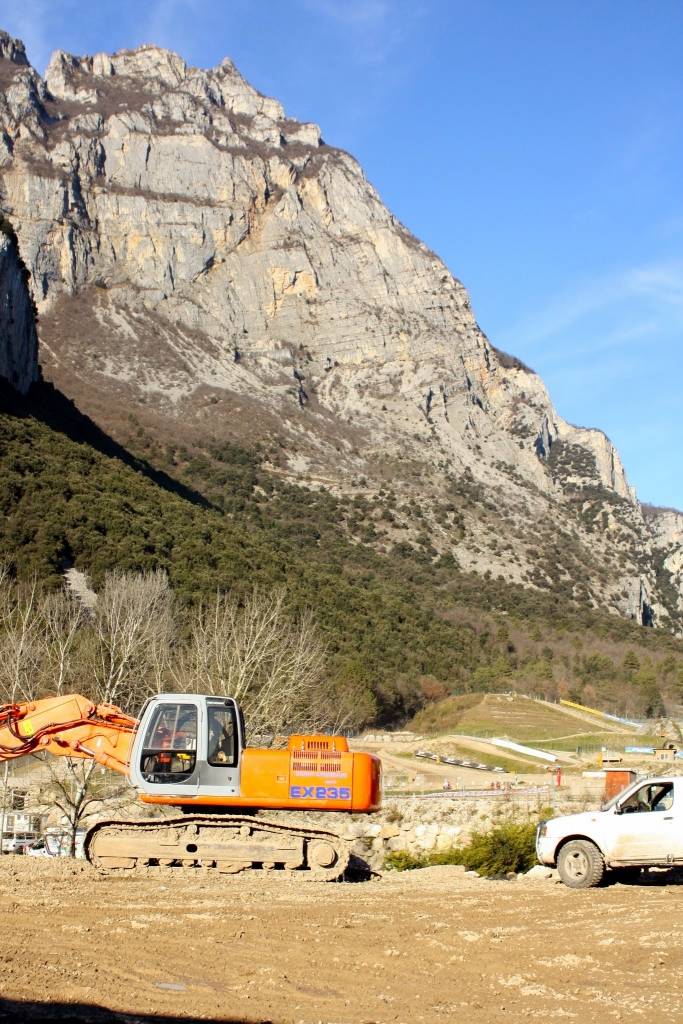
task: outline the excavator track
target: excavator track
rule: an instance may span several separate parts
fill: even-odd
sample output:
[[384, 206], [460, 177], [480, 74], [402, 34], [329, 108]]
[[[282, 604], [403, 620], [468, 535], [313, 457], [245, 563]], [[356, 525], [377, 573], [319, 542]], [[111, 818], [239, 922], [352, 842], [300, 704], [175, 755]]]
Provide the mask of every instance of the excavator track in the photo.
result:
[[317, 881], [335, 881], [341, 879], [349, 861], [349, 851], [344, 841], [332, 833], [321, 830], [289, 826], [252, 817], [232, 815], [187, 815], [177, 819], [161, 819], [154, 821], [104, 821], [93, 826], [86, 836], [84, 848], [87, 860], [102, 874], [147, 873], [149, 869], [170, 869], [178, 871], [212, 871], [229, 874], [256, 869], [283, 872], [286, 876]]

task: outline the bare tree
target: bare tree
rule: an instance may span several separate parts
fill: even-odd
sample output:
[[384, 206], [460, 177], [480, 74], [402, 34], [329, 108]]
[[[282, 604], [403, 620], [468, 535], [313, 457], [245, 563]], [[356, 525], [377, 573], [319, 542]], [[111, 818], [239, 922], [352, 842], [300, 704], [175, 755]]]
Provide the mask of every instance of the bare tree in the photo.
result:
[[[88, 671], [84, 656], [90, 648], [88, 632], [89, 611], [74, 593], [66, 589], [60, 592], [49, 594], [42, 600], [41, 610], [44, 623], [45, 649], [43, 664], [44, 691], [55, 696], [89, 688], [81, 685]], [[50, 779], [42, 801], [49, 806], [56, 806], [62, 812], [68, 831], [69, 844], [67, 851], [71, 857], [75, 855], [78, 828], [93, 802], [88, 792], [94, 787], [89, 785], [94, 767], [91, 763], [77, 758], [54, 759], [46, 754], [35, 754], [36, 759], [42, 763]]]
[[[60, 811], [67, 836], [67, 846], [66, 851], [69, 856], [75, 856], [79, 831], [106, 806], [109, 814], [134, 802], [135, 794], [125, 779], [90, 761], [76, 758], [67, 758], [53, 763], [46, 757], [44, 762], [49, 771], [50, 780], [41, 794], [43, 808], [51, 809], [55, 807]], [[37, 755], [42, 759], [44, 755]]]
[[[0, 567], [0, 704], [33, 699], [41, 693], [55, 695], [77, 691], [99, 704], [116, 703], [134, 712], [149, 694], [161, 688], [166, 679], [173, 625], [170, 591], [165, 573], [157, 572], [139, 574], [116, 572], [107, 575], [97, 600], [85, 605], [76, 592], [42, 595], [36, 583], [14, 584], [7, 569]], [[70, 851], [73, 855], [78, 827], [104, 797], [122, 788], [105, 779], [94, 762], [77, 758], [52, 759], [39, 754], [50, 775], [47, 795], [66, 818], [70, 836]], [[6, 761], [0, 822], [0, 835], [4, 824], [9, 765]]]
[[[162, 687], [167, 669], [173, 625], [170, 591], [166, 575], [162, 572], [136, 573], [113, 572], [107, 575], [96, 600], [85, 604], [78, 595], [56, 594], [45, 606], [45, 617], [50, 644], [47, 658], [52, 681], [51, 692], [58, 693], [76, 689], [98, 704], [116, 704], [134, 714], [146, 697]], [[50, 777], [46, 800], [60, 809], [69, 830], [69, 853], [74, 854], [78, 829], [104, 800], [120, 799], [128, 788], [91, 761], [68, 757], [56, 763], [46, 757], [45, 761]]]
[[43, 686], [47, 694], [56, 695], [72, 692], [77, 688], [81, 666], [79, 642], [88, 619], [81, 603], [67, 591], [46, 595], [41, 604], [41, 612], [44, 628]]
[[[162, 687], [168, 663], [173, 627], [170, 589], [164, 572], [130, 573], [116, 571], [108, 574], [90, 612], [79, 661], [80, 691], [98, 704], [115, 704], [134, 714], [148, 696]], [[78, 830], [82, 823], [102, 802], [127, 791], [118, 780], [113, 780], [93, 762], [68, 757], [64, 766], [50, 766], [52, 797], [69, 825], [69, 854], [74, 855]], [[66, 644], [71, 621], [62, 611], [61, 644]]]
[[19, 700], [29, 700], [35, 697], [39, 684], [41, 664], [44, 653], [44, 622], [42, 614], [40, 589], [35, 579], [25, 584], [12, 581], [7, 567], [1, 567], [0, 572], [0, 704], [12, 703]]
[[88, 695], [99, 703], [114, 703], [131, 712], [135, 711], [145, 698], [162, 686], [168, 662], [173, 628], [171, 594], [166, 574], [161, 571], [145, 573], [117, 572], [107, 574], [94, 610], [92, 676], [88, 683]]
[[309, 611], [295, 618], [287, 612], [285, 591], [281, 589], [269, 593], [256, 589], [242, 603], [220, 592], [209, 602], [199, 607], [192, 624], [189, 643], [173, 669], [178, 689], [231, 696], [243, 707], [250, 731], [274, 742], [287, 732], [316, 731], [331, 726], [334, 715], [327, 702], [322, 699], [326, 651], [324, 642]]
[[[0, 705], [33, 699], [39, 690], [41, 664], [44, 652], [44, 623], [40, 607], [40, 590], [35, 579], [26, 584], [14, 582], [8, 566], [0, 566]], [[5, 761], [3, 770], [2, 789], [0, 800], [0, 852], [4, 836], [10, 773], [10, 761]]]

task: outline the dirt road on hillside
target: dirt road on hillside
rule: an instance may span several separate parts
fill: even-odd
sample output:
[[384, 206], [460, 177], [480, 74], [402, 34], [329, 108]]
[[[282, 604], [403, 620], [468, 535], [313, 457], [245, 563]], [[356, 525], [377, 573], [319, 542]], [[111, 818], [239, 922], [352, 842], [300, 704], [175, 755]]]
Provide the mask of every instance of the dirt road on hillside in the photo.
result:
[[[459, 766], [453, 766], [427, 759], [416, 759], [412, 761], [399, 757], [382, 750], [378, 752], [382, 760], [383, 770], [387, 769], [404, 773], [408, 775], [427, 777], [437, 776], [441, 782], [447, 778], [456, 784], [465, 786], [469, 788], [485, 788], [491, 785], [492, 780], [499, 781], [506, 776], [496, 773], [491, 773]], [[543, 782], [543, 777], [536, 775], [534, 780]]]
[[548, 881], [488, 881], [465, 877], [460, 868], [433, 868], [355, 884], [306, 883], [269, 876], [195, 877], [189, 880], [160, 877], [100, 878], [86, 864], [3, 857], [0, 861], [1, 974], [0, 1020], [125, 1021], [130, 1024], [177, 1020], [313, 1022], [442, 1022], [464, 1019], [482, 1024], [565, 1018], [579, 1022], [636, 1020], [652, 1024], [679, 1019], [683, 996], [683, 886], [620, 886], [577, 893]]

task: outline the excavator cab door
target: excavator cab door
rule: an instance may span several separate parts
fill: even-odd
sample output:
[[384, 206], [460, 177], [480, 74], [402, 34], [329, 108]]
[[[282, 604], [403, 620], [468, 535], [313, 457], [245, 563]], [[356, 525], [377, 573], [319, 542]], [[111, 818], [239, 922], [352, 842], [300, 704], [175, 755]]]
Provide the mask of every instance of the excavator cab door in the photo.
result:
[[150, 699], [143, 708], [131, 759], [130, 780], [137, 790], [152, 795], [180, 795], [195, 796], [199, 787], [201, 762], [199, 749], [203, 719], [203, 699], [193, 695], [163, 694]]
[[232, 698], [205, 697], [204, 709], [205, 713], [204, 738], [206, 742], [205, 752], [201, 759], [199, 796], [233, 796], [239, 794], [240, 757], [243, 746], [243, 732], [240, 710]]

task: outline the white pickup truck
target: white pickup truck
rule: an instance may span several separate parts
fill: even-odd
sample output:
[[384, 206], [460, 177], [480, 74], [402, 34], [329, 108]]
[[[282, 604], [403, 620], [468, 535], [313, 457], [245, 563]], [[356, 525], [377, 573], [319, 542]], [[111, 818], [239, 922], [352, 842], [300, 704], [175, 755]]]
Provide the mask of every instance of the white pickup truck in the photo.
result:
[[643, 867], [683, 865], [683, 777], [657, 777], [638, 781], [630, 785], [598, 810], [553, 818], [541, 823], [537, 829], [536, 848], [538, 860], [543, 864], [557, 867], [561, 880], [568, 886], [576, 889], [597, 886], [602, 880], [608, 868], [624, 875], [639, 872]]

